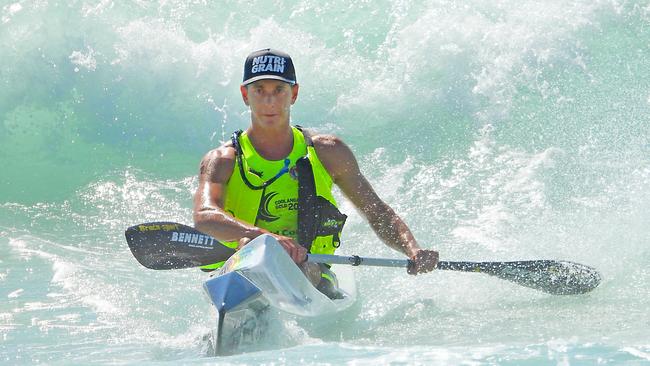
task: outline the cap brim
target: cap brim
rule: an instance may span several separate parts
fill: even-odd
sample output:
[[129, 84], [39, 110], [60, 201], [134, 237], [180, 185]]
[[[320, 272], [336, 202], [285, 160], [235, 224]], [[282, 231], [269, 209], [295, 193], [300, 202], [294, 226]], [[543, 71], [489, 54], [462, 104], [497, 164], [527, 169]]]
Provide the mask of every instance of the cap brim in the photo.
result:
[[248, 79], [242, 83], [242, 86], [245, 86], [256, 81], [266, 79], [271, 79], [283, 81], [293, 85], [297, 84], [296, 83], [296, 81], [288, 79], [278, 75], [261, 75]]

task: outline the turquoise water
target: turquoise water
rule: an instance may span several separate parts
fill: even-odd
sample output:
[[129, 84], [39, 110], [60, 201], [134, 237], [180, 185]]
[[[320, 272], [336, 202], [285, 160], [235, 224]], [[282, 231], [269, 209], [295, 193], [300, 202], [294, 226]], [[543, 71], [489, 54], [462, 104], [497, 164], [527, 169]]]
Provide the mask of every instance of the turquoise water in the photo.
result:
[[[0, 363], [7, 364], [306, 364], [537, 365], [650, 364], [650, 214], [650, 3], [646, 1], [466, 1], [396, 1], [392, 2], [296, 1], [5, 1], [0, 2]], [[198, 163], [204, 153], [250, 119], [238, 91], [244, 57], [251, 51], [268, 46], [285, 50], [293, 56], [301, 92], [292, 114], [293, 122], [340, 136], [354, 149], [362, 169], [382, 197], [405, 219], [423, 247], [436, 248], [445, 260], [567, 259], [597, 267], [604, 277], [601, 286], [588, 295], [561, 297], [551, 296], [479, 274], [441, 272], [413, 278], [395, 269], [358, 268], [359, 304], [355, 312], [328, 329], [313, 333], [292, 322], [285, 324], [286, 347], [224, 358], [206, 358], [202, 339], [215, 320], [200, 286], [206, 275], [196, 270], [159, 272], [143, 269], [132, 257], [123, 239], [125, 227], [154, 219], [191, 223], [191, 197], [195, 188]], [[381, 244], [348, 202], [341, 204], [350, 217], [341, 253], [381, 256], [399, 256]]]

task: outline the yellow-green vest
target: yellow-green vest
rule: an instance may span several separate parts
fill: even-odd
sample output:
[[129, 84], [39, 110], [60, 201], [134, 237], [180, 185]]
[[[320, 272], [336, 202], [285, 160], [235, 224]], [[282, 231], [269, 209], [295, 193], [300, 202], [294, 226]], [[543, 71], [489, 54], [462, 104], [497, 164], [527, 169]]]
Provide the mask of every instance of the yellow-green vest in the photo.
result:
[[[266, 160], [257, 153], [249, 138], [245, 132], [238, 131], [233, 134], [233, 144], [236, 150], [236, 160], [233, 172], [227, 184], [224, 210], [240, 220], [281, 235], [292, 237], [315, 254], [333, 254], [340, 244], [340, 235], [346, 216], [338, 211], [336, 202], [332, 194], [332, 179], [318, 157], [310, 139], [300, 128], [292, 127], [293, 137], [293, 149], [285, 159], [274, 161]], [[203, 267], [204, 270], [213, 270], [222, 266], [224, 261]], [[228, 246], [236, 249], [238, 242], [224, 242]]]

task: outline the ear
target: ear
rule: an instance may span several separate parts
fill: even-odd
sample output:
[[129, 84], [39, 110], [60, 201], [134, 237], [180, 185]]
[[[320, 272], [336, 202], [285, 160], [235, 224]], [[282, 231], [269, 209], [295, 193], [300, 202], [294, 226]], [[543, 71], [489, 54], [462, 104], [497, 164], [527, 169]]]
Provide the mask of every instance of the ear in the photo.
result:
[[240, 86], [240, 90], [242, 97], [243, 101], [245, 104], [245, 105], [249, 106], [248, 97], [248, 90], [246, 86], [242, 85]]
[[298, 85], [297, 83], [292, 86], [292, 99], [291, 104], [293, 105], [296, 101], [298, 96], [299, 88], [299, 83]]

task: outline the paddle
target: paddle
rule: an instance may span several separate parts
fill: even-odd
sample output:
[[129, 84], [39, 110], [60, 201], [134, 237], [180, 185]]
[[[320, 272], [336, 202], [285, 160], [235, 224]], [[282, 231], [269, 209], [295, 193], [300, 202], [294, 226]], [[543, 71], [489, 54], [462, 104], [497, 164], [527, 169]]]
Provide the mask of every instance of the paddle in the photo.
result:
[[[188, 268], [219, 262], [228, 259], [235, 251], [208, 235], [188, 226], [172, 222], [154, 222], [129, 227], [124, 234], [135, 258], [145, 267], [157, 270]], [[601, 278], [599, 273], [592, 267], [568, 261], [548, 260], [529, 260], [525, 261], [497, 262], [460, 262], [440, 261], [436, 269], [470, 272], [480, 272], [555, 295], [579, 294], [589, 292], [599, 285]], [[319, 263], [375, 266], [390, 267], [409, 267], [413, 261], [406, 259], [367, 258], [356, 256], [344, 256], [308, 254], [307, 261]]]
[[132, 253], [139, 263], [148, 268], [158, 270], [177, 269], [195, 267], [219, 262], [225, 260], [235, 253], [235, 250], [224, 245], [212, 237], [186, 225], [172, 222], [153, 222], [133, 226], [128, 228], [125, 233], [126, 238]]
[[[599, 285], [601, 279], [599, 274], [594, 268], [574, 262], [558, 260], [529, 260], [525, 261], [495, 262], [462, 262], [442, 261], [438, 262], [437, 269], [442, 270], [450, 270], [468, 272], [480, 272], [548, 293], [558, 295], [582, 294], [590, 291]], [[391, 267], [401, 267], [405, 268], [413, 265], [411, 260], [401, 259], [366, 258], [355, 256], [337, 256], [308, 254], [308, 261], [320, 263], [359, 265]]]

